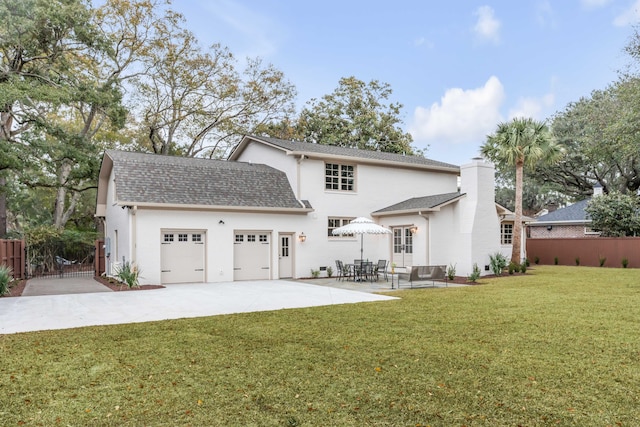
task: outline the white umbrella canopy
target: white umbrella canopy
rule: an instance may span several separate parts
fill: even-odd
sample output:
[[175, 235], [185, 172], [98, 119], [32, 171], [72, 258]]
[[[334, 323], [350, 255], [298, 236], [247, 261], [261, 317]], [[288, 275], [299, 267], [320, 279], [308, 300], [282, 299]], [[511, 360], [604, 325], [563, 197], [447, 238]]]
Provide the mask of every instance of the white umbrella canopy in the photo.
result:
[[357, 217], [348, 224], [341, 227], [335, 228], [332, 232], [333, 235], [344, 235], [359, 234], [361, 237], [361, 255], [360, 259], [363, 259], [363, 238], [364, 234], [390, 234], [391, 230], [374, 223], [371, 219], [363, 217]]

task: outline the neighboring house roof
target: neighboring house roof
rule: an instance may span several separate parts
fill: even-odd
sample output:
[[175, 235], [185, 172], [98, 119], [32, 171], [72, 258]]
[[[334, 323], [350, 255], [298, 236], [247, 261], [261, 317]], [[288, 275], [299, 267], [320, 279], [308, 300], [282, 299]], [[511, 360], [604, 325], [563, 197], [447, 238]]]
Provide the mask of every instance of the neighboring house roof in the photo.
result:
[[296, 198], [285, 173], [266, 165], [196, 158], [191, 158], [108, 150], [106, 150], [101, 171], [101, 179], [110, 172], [110, 167], [104, 164], [109, 162], [115, 174], [115, 191], [117, 204], [122, 205], [153, 206], [185, 206], [214, 208], [230, 208], [268, 210], [291, 210], [305, 212], [312, 210], [308, 202], [303, 203]]
[[[495, 203], [496, 211], [500, 217], [500, 222], [515, 222], [515, 213], [503, 206], [498, 203]], [[521, 215], [521, 223], [528, 223], [531, 221], [535, 221], [535, 219], [525, 215]]]
[[454, 202], [465, 196], [465, 193], [455, 192], [448, 193], [412, 198], [378, 210], [372, 213], [372, 216], [378, 216], [393, 215], [413, 213], [421, 211], [427, 212], [440, 210], [442, 207]]
[[587, 205], [591, 199], [589, 198], [563, 208], [561, 208], [547, 214], [539, 216], [536, 222], [529, 224], [533, 226], [540, 225], [538, 226], [559, 223], [565, 223], [567, 224], [574, 223], [578, 224], [583, 223], [590, 223], [591, 220], [585, 210]]
[[252, 141], [256, 141], [285, 151], [290, 155], [304, 155], [309, 157], [353, 159], [357, 159], [363, 163], [382, 163], [387, 164], [392, 163], [408, 167], [412, 167], [449, 172], [458, 174], [460, 170], [459, 166], [433, 160], [418, 156], [383, 152], [350, 148], [337, 146], [295, 141], [288, 141], [275, 138], [252, 136], [245, 136], [242, 141], [238, 144], [230, 155], [228, 160], [236, 160], [240, 155], [246, 146]]

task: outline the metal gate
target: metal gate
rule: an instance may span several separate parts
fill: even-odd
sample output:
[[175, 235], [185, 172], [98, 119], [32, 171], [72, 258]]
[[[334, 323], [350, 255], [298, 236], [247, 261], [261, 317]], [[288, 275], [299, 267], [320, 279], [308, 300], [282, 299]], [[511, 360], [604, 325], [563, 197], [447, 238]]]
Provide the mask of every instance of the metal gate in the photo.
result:
[[96, 245], [77, 243], [73, 245], [65, 245], [61, 243], [49, 243], [47, 244], [26, 246], [27, 262], [27, 274], [29, 278], [38, 277], [83, 277], [81, 276], [93, 277], [95, 272], [94, 262], [96, 255]]

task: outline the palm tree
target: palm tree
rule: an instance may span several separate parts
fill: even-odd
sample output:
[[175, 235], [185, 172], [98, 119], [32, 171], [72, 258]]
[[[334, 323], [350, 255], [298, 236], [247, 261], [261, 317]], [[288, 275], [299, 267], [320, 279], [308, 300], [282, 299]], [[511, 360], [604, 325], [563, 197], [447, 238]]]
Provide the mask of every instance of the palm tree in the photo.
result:
[[523, 180], [525, 167], [533, 169], [537, 164], [553, 162], [561, 156], [563, 150], [554, 140], [548, 127], [545, 122], [537, 121], [531, 118], [515, 118], [507, 123], [500, 123], [494, 134], [488, 136], [486, 141], [480, 149], [482, 155], [499, 166], [506, 168], [515, 166], [516, 170], [515, 191], [515, 220], [513, 230], [513, 242], [511, 261], [517, 264], [521, 262], [522, 208]]

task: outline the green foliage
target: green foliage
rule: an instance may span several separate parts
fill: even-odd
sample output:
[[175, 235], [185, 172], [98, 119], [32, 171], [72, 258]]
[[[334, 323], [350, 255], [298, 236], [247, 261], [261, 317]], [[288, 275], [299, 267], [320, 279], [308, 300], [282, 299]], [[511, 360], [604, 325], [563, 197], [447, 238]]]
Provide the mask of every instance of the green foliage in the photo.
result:
[[623, 268], [627, 268], [628, 266], [628, 260], [627, 258], [623, 258], [621, 261], [622, 266]]
[[576, 266], [579, 266], [580, 264], [580, 259], [581, 258], [577, 257], [576, 256], [575, 261]]
[[38, 226], [25, 229], [21, 237], [25, 239], [27, 250], [27, 257], [28, 265], [32, 268], [40, 268], [44, 271], [55, 271], [58, 267], [56, 260], [56, 256], [61, 256], [66, 259], [76, 261], [79, 263], [88, 263], [93, 262], [93, 250], [98, 233], [91, 231], [85, 231], [69, 229], [61, 230], [52, 226]]
[[449, 280], [453, 280], [455, 278], [456, 274], [456, 264], [449, 264], [449, 266], [447, 268], [446, 274]]
[[469, 281], [475, 283], [481, 276], [481, 271], [477, 263], [474, 263], [472, 272], [473, 273], [469, 274], [468, 279]]
[[508, 266], [508, 272], [511, 276], [512, 275], [520, 270], [520, 266], [519, 264], [514, 262], [510, 262]]
[[534, 258], [534, 262], [537, 266], [539, 264], [540, 260], [539, 256], [535, 256]]
[[554, 265], [558, 265], [559, 263], [559, 259], [556, 255], [556, 257], [554, 257]]
[[333, 268], [330, 266], [328, 266], [326, 270], [327, 276], [327, 277], [331, 278], [333, 275]]
[[603, 256], [599, 256], [599, 266], [602, 267], [605, 265], [607, 258]]
[[10, 284], [13, 279], [13, 273], [11, 268], [5, 265], [0, 265], [0, 296], [8, 294], [10, 288]]
[[309, 271], [311, 272], [311, 276], [314, 278], [318, 278], [320, 274], [320, 270], [312, 269]]
[[521, 263], [520, 266], [520, 272], [523, 274], [525, 274], [527, 270], [528, 266], [527, 267], [527, 263]]
[[496, 253], [490, 255], [490, 268], [494, 275], [500, 276], [505, 268], [507, 267], [507, 263], [508, 261], [506, 257], [497, 251]]
[[499, 124], [495, 132], [487, 137], [486, 141], [480, 149], [482, 155], [504, 170], [510, 167], [515, 169], [515, 202], [514, 207], [515, 213], [511, 261], [519, 263], [521, 250], [522, 213], [523, 177], [525, 168], [532, 170], [537, 165], [543, 163], [550, 163], [558, 159], [562, 154], [562, 148], [554, 142], [546, 123], [529, 118], [515, 118], [508, 122]]
[[139, 287], [140, 270], [137, 265], [137, 264], [127, 261], [122, 264], [116, 268], [116, 272], [115, 276], [121, 283], [126, 284], [130, 288]]
[[602, 236], [620, 237], [623, 236], [636, 236], [640, 235], [640, 199], [637, 195], [625, 194], [617, 192], [601, 195], [592, 198], [585, 209], [592, 221], [591, 228], [596, 231], [600, 231]]
[[340, 78], [338, 86], [333, 93], [323, 96], [320, 100], [312, 99], [302, 111], [297, 124], [298, 132], [306, 141], [327, 145], [337, 145], [362, 149], [387, 152], [413, 154], [412, 137], [409, 133], [403, 131], [400, 113], [402, 105], [398, 103], [384, 103], [392, 96], [392, 90], [389, 84], [373, 80], [368, 84], [354, 77]]
[[556, 184], [560, 192], [579, 200], [591, 194], [594, 183], [599, 182], [606, 193], [614, 191], [635, 193], [640, 187], [640, 181], [636, 177], [636, 172], [640, 167], [640, 159], [637, 155], [637, 124], [640, 117], [640, 79], [633, 76], [625, 76], [604, 90], [595, 90], [590, 95], [568, 105], [565, 110], [554, 117], [552, 123], [553, 134], [565, 150], [566, 154], [562, 161], [537, 168], [535, 174], [538, 181]]

